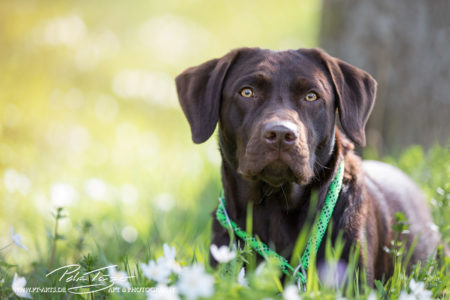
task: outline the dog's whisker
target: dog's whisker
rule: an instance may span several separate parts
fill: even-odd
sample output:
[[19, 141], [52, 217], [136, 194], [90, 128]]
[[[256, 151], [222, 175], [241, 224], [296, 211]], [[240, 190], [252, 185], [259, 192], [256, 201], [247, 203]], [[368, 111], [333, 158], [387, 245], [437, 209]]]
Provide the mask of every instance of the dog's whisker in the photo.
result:
[[262, 203], [264, 201], [265, 197], [269, 196], [272, 193], [273, 189], [274, 188], [268, 187], [263, 193], [262, 197], [261, 197], [259, 202], [257, 203], [258, 205]]
[[284, 197], [286, 206], [286, 210], [288, 208], [288, 204], [289, 202], [284, 191], [283, 186], [281, 186], [282, 193]]
[[315, 164], [316, 164], [320, 167], [327, 170], [331, 170], [331, 168], [326, 166], [322, 164], [318, 161], [316, 161]]

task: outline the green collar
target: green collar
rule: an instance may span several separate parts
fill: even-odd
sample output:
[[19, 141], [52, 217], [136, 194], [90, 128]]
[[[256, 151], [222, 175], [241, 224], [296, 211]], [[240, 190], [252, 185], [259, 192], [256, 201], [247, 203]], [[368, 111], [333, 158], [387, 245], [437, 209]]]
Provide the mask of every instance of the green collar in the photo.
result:
[[323, 207], [320, 213], [319, 219], [309, 236], [305, 250], [302, 256], [299, 265], [295, 268], [290, 265], [286, 258], [273, 251], [264, 243], [253, 236], [248, 235], [246, 231], [242, 230], [235, 222], [230, 219], [225, 208], [225, 199], [223, 191], [219, 200], [219, 204], [216, 213], [217, 220], [224, 228], [233, 230], [235, 235], [247, 243], [260, 255], [266, 259], [271, 258], [275, 260], [286, 275], [294, 276], [297, 280], [298, 286], [306, 287], [306, 272], [308, 268], [312, 249], [316, 254], [326, 231], [339, 195], [342, 185], [344, 170], [344, 163], [341, 159], [337, 172], [330, 185], [327, 193]]

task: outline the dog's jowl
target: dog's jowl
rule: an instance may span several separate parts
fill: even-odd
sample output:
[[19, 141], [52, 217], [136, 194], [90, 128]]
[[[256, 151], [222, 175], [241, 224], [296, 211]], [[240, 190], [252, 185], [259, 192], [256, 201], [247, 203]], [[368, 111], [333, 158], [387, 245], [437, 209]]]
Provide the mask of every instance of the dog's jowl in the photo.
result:
[[[388, 250], [394, 237], [393, 227], [395, 212], [402, 212], [410, 223], [409, 232], [402, 237], [409, 248], [417, 238], [410, 265], [432, 254], [439, 241], [438, 233], [431, 229], [432, 219], [424, 198], [417, 186], [403, 173], [390, 165], [373, 161], [363, 161], [353, 153], [354, 144], [365, 146], [365, 125], [375, 101], [377, 83], [369, 74], [318, 49], [303, 49], [292, 51], [273, 51], [254, 48], [240, 48], [232, 51], [220, 59], [211, 60], [185, 71], [176, 78], [177, 90], [181, 106], [189, 122], [194, 143], [202, 143], [209, 138], [219, 123], [219, 142], [222, 159], [222, 179], [228, 217], [245, 230], [248, 203], [253, 204], [253, 233], [275, 251], [289, 260], [298, 236], [308, 217], [309, 210], [320, 213], [330, 185], [341, 163], [345, 166], [341, 189], [331, 219], [331, 240], [335, 240], [341, 230], [345, 244], [342, 259], [348, 261], [351, 246], [360, 243], [359, 263], [366, 268], [368, 282], [390, 276], [393, 270], [392, 257]], [[212, 243], [220, 246], [230, 243], [228, 231], [214, 218]], [[321, 243], [317, 253], [318, 264], [325, 259], [325, 243]], [[311, 194], [318, 194], [318, 200], [312, 210]], [[338, 117], [342, 130], [336, 127]]]

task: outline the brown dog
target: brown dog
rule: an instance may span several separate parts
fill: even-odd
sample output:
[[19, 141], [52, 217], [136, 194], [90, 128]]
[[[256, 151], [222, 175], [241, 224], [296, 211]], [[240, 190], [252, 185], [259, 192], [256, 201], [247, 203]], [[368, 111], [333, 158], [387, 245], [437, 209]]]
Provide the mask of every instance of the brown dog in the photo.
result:
[[[344, 158], [345, 168], [343, 184], [332, 218], [332, 240], [336, 239], [339, 231], [343, 231], [345, 246], [342, 259], [348, 260], [350, 246], [358, 242], [362, 244], [359, 263], [365, 267], [369, 283], [393, 273], [392, 257], [386, 250], [394, 237], [392, 229], [394, 212], [403, 212], [410, 222], [409, 233], [403, 235], [408, 247], [416, 237], [418, 241], [411, 259], [411, 264], [424, 259], [433, 252], [439, 241], [438, 233], [431, 229], [432, 219], [425, 200], [417, 186], [401, 171], [385, 163], [370, 161], [362, 162], [353, 152], [353, 143], [365, 146], [365, 125], [375, 101], [376, 82], [369, 74], [318, 49], [304, 49], [288, 51], [273, 51], [256, 48], [240, 48], [232, 51], [223, 57], [186, 70], [175, 79], [181, 106], [189, 122], [194, 143], [201, 143], [210, 138], [219, 122], [219, 142], [222, 159], [222, 178], [228, 214], [241, 228], [245, 228], [247, 204], [253, 203], [253, 232], [280, 254], [289, 259], [298, 236], [307, 218], [312, 190], [318, 191], [319, 201], [316, 211], [320, 211], [328, 188], [340, 160]], [[229, 233], [214, 218], [212, 243], [220, 246], [229, 244]], [[337, 110], [341, 126], [349, 140], [334, 125]], [[317, 261], [324, 260], [324, 242], [317, 253]]]

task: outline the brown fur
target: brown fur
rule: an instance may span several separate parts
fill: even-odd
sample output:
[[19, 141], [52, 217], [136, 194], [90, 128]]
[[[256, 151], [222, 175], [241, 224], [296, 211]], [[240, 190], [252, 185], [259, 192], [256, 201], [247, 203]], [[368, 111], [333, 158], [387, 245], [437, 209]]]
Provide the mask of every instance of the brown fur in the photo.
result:
[[[176, 80], [180, 103], [190, 124], [194, 142], [201, 143], [211, 136], [219, 122], [219, 142], [222, 159], [222, 179], [229, 215], [241, 228], [245, 228], [248, 203], [253, 204], [253, 232], [280, 254], [289, 259], [298, 236], [302, 229], [311, 219], [307, 212], [319, 213], [330, 183], [336, 172], [340, 159], [344, 159], [345, 169], [343, 184], [332, 218], [332, 242], [342, 231], [345, 244], [342, 260], [349, 262], [350, 248], [357, 243], [362, 244], [359, 263], [366, 268], [368, 282], [393, 274], [392, 258], [386, 249], [393, 238], [392, 225], [395, 212], [402, 211], [411, 223], [410, 233], [403, 236], [409, 247], [416, 237], [419, 241], [411, 259], [411, 264], [424, 259], [432, 253], [439, 240], [438, 234], [429, 228], [432, 220], [425, 201], [419, 190], [406, 175], [391, 166], [376, 162], [363, 162], [354, 153], [354, 143], [365, 145], [364, 127], [375, 101], [376, 82], [369, 74], [317, 49], [304, 49], [278, 52], [253, 48], [235, 49], [222, 58], [213, 60], [183, 72]], [[228, 232], [214, 218], [212, 243], [219, 246], [229, 244]], [[316, 207], [310, 209], [312, 192], [317, 190], [319, 202]], [[318, 263], [324, 260], [325, 242], [321, 244], [317, 257]], [[312, 92], [318, 95], [317, 101], [305, 101], [305, 95]], [[239, 93], [246, 88], [252, 89], [253, 95], [247, 98]], [[335, 125], [337, 111], [344, 134]]]

